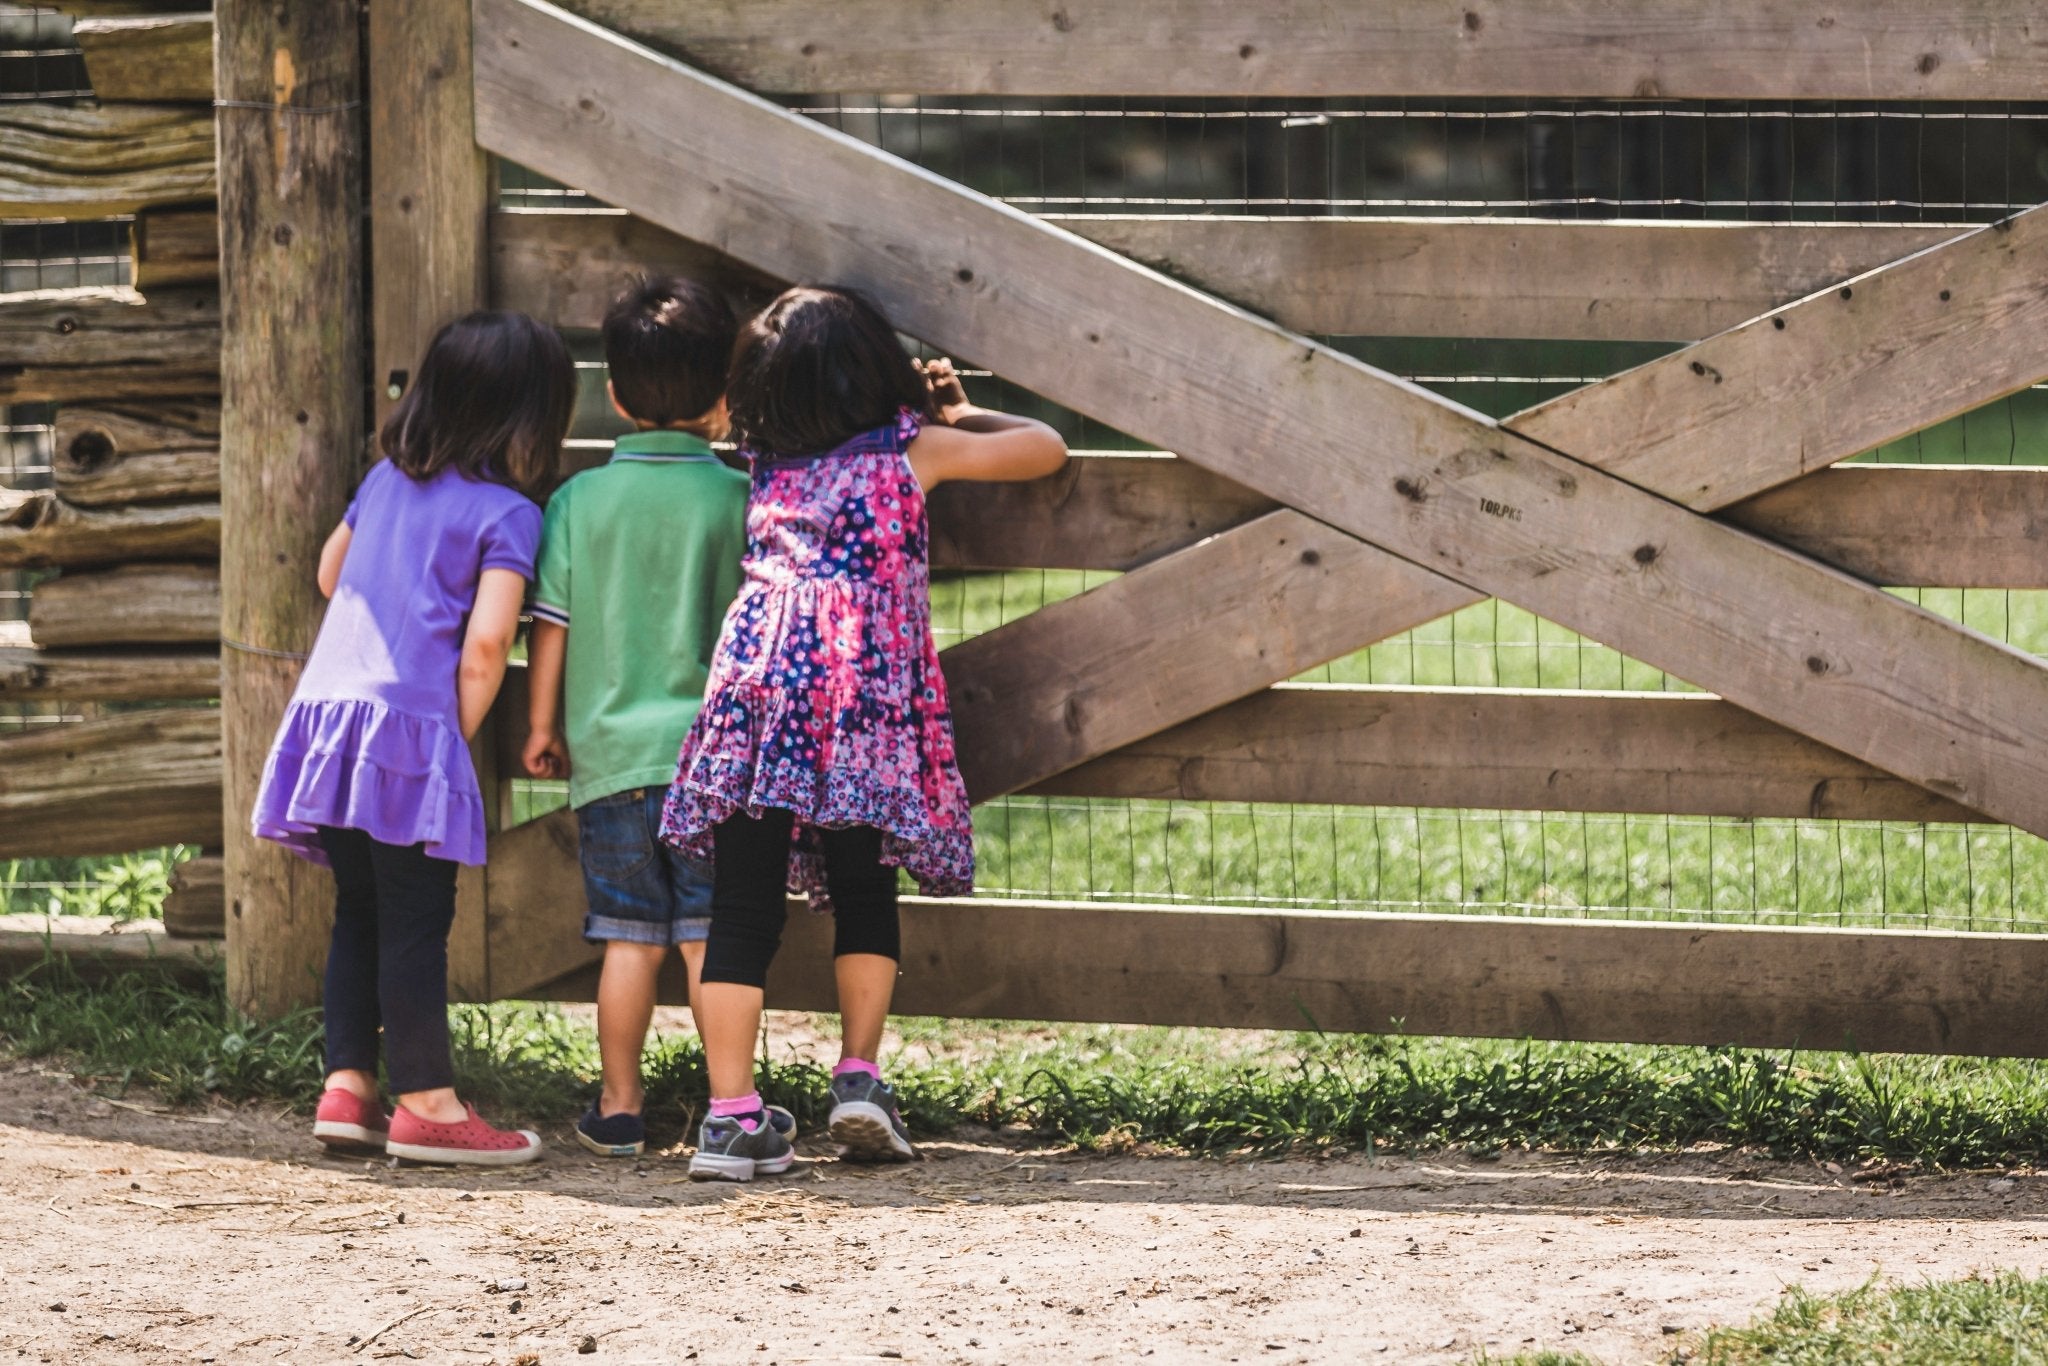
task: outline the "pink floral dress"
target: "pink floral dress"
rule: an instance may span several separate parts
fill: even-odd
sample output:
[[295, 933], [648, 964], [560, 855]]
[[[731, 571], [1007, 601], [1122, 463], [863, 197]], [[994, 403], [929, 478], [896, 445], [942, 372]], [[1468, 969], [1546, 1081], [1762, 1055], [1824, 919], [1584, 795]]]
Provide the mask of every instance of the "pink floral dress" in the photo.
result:
[[754, 461], [744, 585], [726, 615], [700, 712], [683, 745], [664, 813], [662, 835], [688, 854], [710, 857], [713, 827], [735, 813], [787, 808], [797, 816], [788, 886], [809, 894], [815, 909], [830, 909], [815, 829], [870, 825], [883, 831], [882, 861], [907, 870], [927, 896], [963, 895], [972, 889], [974, 859], [969, 804], [957, 767], [949, 704], [930, 622], [927, 518], [924, 497], [905, 456], [920, 421], [906, 410], [897, 423], [866, 432], [822, 455]]

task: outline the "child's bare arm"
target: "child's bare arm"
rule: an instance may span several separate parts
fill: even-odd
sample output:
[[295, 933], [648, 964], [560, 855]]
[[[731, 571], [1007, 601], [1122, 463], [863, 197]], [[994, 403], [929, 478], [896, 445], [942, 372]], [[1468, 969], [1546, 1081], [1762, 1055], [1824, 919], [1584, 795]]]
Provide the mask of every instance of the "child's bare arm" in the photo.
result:
[[525, 577], [514, 570], [492, 568], [483, 570], [464, 640], [457, 679], [460, 722], [465, 739], [474, 738], [498, 693], [516, 634], [526, 587]]
[[570, 776], [570, 758], [557, 726], [568, 629], [557, 622], [536, 618], [528, 643], [529, 731], [522, 758], [527, 773], [533, 777], [559, 780]]
[[335, 591], [352, 538], [352, 529], [345, 521], [337, 525], [322, 547], [316, 574], [316, 581], [324, 597], [331, 599]]
[[1053, 429], [1037, 420], [972, 409], [952, 425], [926, 427], [911, 443], [908, 454], [913, 473], [927, 492], [948, 481], [1021, 481], [1043, 477], [1061, 470], [1068, 458], [1066, 443]]

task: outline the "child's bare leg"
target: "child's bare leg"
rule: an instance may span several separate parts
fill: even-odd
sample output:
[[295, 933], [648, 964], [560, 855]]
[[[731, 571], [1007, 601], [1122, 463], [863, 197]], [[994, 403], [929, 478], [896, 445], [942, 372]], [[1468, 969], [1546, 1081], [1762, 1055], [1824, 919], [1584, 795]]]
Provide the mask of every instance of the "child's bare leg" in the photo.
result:
[[414, 1092], [402, 1093], [397, 1096], [398, 1103], [417, 1118], [436, 1124], [462, 1124], [467, 1117], [467, 1111], [452, 1086]]
[[852, 1058], [872, 1063], [878, 1059], [899, 967], [896, 959], [872, 953], [849, 953], [836, 957], [834, 963], [842, 1025], [842, 1060]]
[[657, 980], [667, 952], [662, 945], [613, 940], [607, 943], [597, 994], [597, 1024], [602, 1072], [602, 1086], [599, 1111], [601, 1118], [623, 1113], [638, 1114], [645, 1107], [640, 1064], [656, 998]]
[[680, 942], [678, 949], [684, 961], [687, 981], [687, 997], [693, 1020], [697, 1024], [701, 1035], [701, 1021], [699, 1017], [703, 968], [706, 946], [703, 940]]
[[755, 1091], [753, 1047], [759, 1032], [764, 996], [762, 988], [736, 983], [715, 981], [702, 983], [696, 1017], [706, 1056], [712, 1098], [745, 1097]]

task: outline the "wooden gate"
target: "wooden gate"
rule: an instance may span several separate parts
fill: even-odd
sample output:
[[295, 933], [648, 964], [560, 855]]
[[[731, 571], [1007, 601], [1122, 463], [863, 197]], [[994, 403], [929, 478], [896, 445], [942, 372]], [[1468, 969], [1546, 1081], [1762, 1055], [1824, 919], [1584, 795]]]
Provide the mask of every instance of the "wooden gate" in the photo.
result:
[[[1873, 585], [2043, 585], [2044, 472], [1829, 466], [2048, 377], [2048, 213], [2033, 211], [1975, 232], [1500, 222], [1046, 221], [929, 174], [600, 24], [630, 31], [763, 89], [1096, 94], [1546, 93], [1631, 97], [1998, 97], [2039, 92], [2048, 57], [2003, 0], [1968, 22], [1905, 0], [1784, 20], [1776, 6], [1732, 0], [1680, 21], [1633, 6], [1237, 6], [1194, 0], [1017, 7], [992, 0], [909, 6], [800, 0], [686, 7], [631, 0], [477, 0], [473, 5], [371, 6], [373, 373], [394, 391], [436, 320], [482, 298], [586, 327], [622, 268], [681, 263], [861, 286], [908, 332], [1178, 457], [1089, 456], [1039, 486], [950, 488], [936, 501], [935, 565], [1092, 567], [1128, 573], [945, 651], [968, 785], [978, 801], [1010, 793], [2000, 822], [2048, 836], [2048, 668]], [[2048, 937], [969, 901], [908, 903], [905, 1013], [1413, 1032], [2048, 1055]], [[1287, 687], [1301, 672], [1491, 595], [1709, 689], [1711, 698]], [[1493, 335], [1702, 335], [1707, 340], [1497, 422], [1311, 341], [1307, 331], [1480, 331], [1455, 305], [1499, 288]], [[456, 948], [458, 986], [475, 997], [569, 996], [590, 990], [571, 814], [561, 812], [497, 833], [488, 875], [469, 883]], [[482, 149], [584, 190], [632, 216], [489, 211]], [[830, 1007], [826, 957], [797, 950], [777, 965], [772, 1004]], [[501, 706], [484, 768], [509, 778], [524, 698]], [[1763, 279], [1758, 240], [1782, 233], [1802, 242]], [[1679, 252], [1685, 288], [1651, 269]]]

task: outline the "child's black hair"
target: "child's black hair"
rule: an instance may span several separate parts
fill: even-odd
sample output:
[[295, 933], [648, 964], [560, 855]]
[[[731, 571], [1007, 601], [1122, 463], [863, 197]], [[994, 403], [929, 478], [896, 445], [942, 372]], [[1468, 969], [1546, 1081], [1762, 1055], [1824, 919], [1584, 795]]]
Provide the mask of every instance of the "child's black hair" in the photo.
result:
[[397, 468], [415, 480], [426, 481], [452, 465], [471, 478], [504, 484], [539, 500], [556, 482], [562, 445], [576, 402], [574, 362], [556, 331], [521, 312], [478, 310], [443, 326], [430, 343], [414, 382], [388, 418], [380, 434], [380, 448]]
[[722, 395], [739, 325], [730, 305], [720, 293], [688, 279], [672, 277], [637, 278], [610, 305], [602, 325], [604, 351], [616, 402], [635, 420], [660, 428], [705, 417]]
[[726, 392], [734, 434], [747, 449], [763, 457], [809, 455], [832, 449], [859, 433], [894, 422], [903, 408], [931, 415], [927, 386], [887, 319], [863, 295], [851, 289], [806, 286], [787, 290], [741, 328]]

